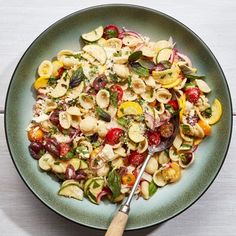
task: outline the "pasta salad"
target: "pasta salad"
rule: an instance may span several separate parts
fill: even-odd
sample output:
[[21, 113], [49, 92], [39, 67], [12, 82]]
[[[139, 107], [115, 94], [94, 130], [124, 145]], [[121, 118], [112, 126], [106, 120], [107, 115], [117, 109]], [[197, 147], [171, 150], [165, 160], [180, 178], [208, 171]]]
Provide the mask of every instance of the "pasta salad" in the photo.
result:
[[212, 127], [220, 118], [222, 113], [222, 105], [216, 98], [211, 105], [206, 95], [212, 91], [205, 80], [205, 76], [198, 74], [197, 69], [193, 67], [191, 60], [177, 49], [172, 39], [166, 40], [153, 41], [134, 31], [108, 24], [106, 27], [101, 26], [90, 32], [81, 35], [84, 43], [80, 51], [64, 50], [59, 51], [55, 59], [42, 61], [38, 68], [38, 77], [33, 84], [36, 92], [36, 100], [33, 110], [33, 117], [27, 129], [28, 138], [30, 142], [29, 151], [32, 157], [37, 160], [41, 170], [56, 176], [60, 184], [59, 195], [80, 200], [85, 196], [93, 203], [98, 204], [105, 198], [113, 202], [120, 202], [129, 194], [147, 154], [148, 145], [159, 145], [161, 141], [170, 138], [173, 134], [175, 128], [171, 120], [174, 116], [179, 116], [180, 123], [177, 135], [171, 147], [153, 156], [149, 161], [135, 195], [148, 199], [161, 187], [178, 181], [181, 177], [182, 170], [189, 167], [194, 161], [194, 152], [205, 137], [211, 135]]

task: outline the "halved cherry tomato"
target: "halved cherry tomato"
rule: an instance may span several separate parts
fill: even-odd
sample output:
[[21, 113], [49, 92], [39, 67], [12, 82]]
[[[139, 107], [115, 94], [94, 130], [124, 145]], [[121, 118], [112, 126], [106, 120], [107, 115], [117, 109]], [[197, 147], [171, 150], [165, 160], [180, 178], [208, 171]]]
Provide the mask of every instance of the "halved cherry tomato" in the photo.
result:
[[199, 119], [198, 124], [203, 130], [206, 136], [209, 136], [211, 134], [211, 130], [212, 130], [210, 125], [206, 122], [202, 120], [200, 120]]
[[172, 108], [176, 111], [177, 111], [179, 107], [178, 104], [177, 100], [171, 100], [167, 103], [171, 106], [172, 106]]
[[148, 144], [151, 146], [155, 145], [155, 146], [159, 145], [159, 144], [161, 140], [160, 133], [156, 131], [150, 131], [152, 130], [146, 132], [146, 133], [148, 140]]
[[117, 92], [117, 97], [118, 103], [122, 100], [123, 94], [123, 89], [118, 85], [112, 85], [110, 89], [112, 93], [113, 91], [113, 93]]
[[142, 162], [143, 164], [143, 162], [145, 158], [145, 154], [143, 152], [142, 154], [137, 152], [138, 151], [131, 151], [130, 155], [128, 156], [129, 162], [131, 165], [136, 166], [140, 165]]
[[160, 128], [160, 133], [162, 137], [167, 138], [171, 137], [174, 132], [174, 125], [172, 123], [168, 122], [164, 123]]
[[32, 142], [41, 142], [43, 139], [44, 134], [42, 130], [41, 130], [39, 126], [34, 126], [36, 127], [32, 127], [28, 132], [28, 139]]
[[67, 156], [65, 155], [69, 152], [70, 148], [69, 144], [65, 143], [59, 143], [59, 148], [60, 156], [62, 157]]
[[107, 132], [105, 140], [107, 144], [114, 145], [119, 143], [120, 141], [120, 139], [123, 134], [124, 133], [122, 129], [118, 128], [113, 128], [111, 129]]
[[113, 38], [117, 38], [119, 34], [119, 30], [117, 26], [115, 25], [108, 25], [104, 28], [103, 37], [103, 38], [108, 39]]
[[136, 178], [135, 175], [134, 175], [130, 173], [127, 174], [123, 176], [122, 177], [122, 183], [126, 185], [132, 186], [135, 182]]
[[185, 92], [187, 100], [192, 103], [196, 103], [198, 100], [201, 94], [201, 92], [199, 88], [195, 87], [191, 87], [189, 88], [185, 91]]

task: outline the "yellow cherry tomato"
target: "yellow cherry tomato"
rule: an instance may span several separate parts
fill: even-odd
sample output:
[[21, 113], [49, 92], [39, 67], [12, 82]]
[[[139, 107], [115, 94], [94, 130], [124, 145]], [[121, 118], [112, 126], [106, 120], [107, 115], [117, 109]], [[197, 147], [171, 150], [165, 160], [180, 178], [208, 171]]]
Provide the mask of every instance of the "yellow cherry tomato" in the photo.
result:
[[136, 102], [132, 102], [129, 101], [125, 102], [124, 102], [119, 106], [117, 114], [118, 118], [119, 118], [126, 115], [142, 115], [143, 113], [142, 107]]
[[47, 77], [40, 77], [37, 79], [36, 80], [34, 84], [34, 87], [37, 91], [40, 87], [41, 88], [47, 87], [49, 78]]
[[122, 177], [122, 183], [126, 185], [132, 186], [135, 182], [136, 178], [135, 175], [134, 175], [130, 173], [127, 174], [123, 176]]
[[34, 126], [36, 127], [32, 127], [28, 132], [28, 139], [32, 142], [38, 142], [36, 141], [41, 142], [43, 140], [43, 136], [44, 134], [42, 130], [41, 130], [39, 126]]
[[199, 126], [203, 129], [205, 135], [208, 136], [211, 134], [211, 130], [212, 130], [210, 125], [206, 122], [202, 120], [199, 120], [198, 122]]

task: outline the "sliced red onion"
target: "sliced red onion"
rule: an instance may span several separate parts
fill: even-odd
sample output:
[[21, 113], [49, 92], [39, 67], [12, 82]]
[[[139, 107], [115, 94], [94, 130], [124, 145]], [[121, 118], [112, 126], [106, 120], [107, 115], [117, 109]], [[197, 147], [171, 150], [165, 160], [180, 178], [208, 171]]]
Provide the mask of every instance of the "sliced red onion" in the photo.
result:
[[80, 170], [76, 172], [76, 175], [74, 179], [77, 180], [81, 180], [86, 179], [87, 175], [83, 170]]
[[134, 50], [135, 51], [140, 51], [141, 49], [145, 44], [143, 43], [139, 44]]
[[190, 59], [188, 59], [190, 58], [185, 55], [178, 52], [176, 54], [182, 59], [187, 62], [187, 64], [191, 67], [192, 67], [192, 63]]
[[194, 145], [191, 150], [190, 152], [193, 152], [191, 153], [195, 152], [198, 147], [198, 145]]
[[174, 48], [170, 57], [169, 61], [172, 65], [175, 59], [178, 59], [178, 55], [177, 54], [178, 50], [175, 48]]
[[80, 132], [80, 130], [76, 129], [73, 135], [66, 143], [71, 143]]
[[117, 36], [121, 39], [125, 38], [124, 37], [124, 36], [129, 35], [129, 36], [133, 36], [142, 40], [143, 42], [144, 40], [141, 34], [138, 33], [134, 31], [128, 30], [123, 27], [122, 30], [123, 28], [123, 32], [119, 33], [119, 36]]
[[74, 179], [76, 176], [75, 170], [73, 166], [71, 164], [67, 166], [65, 173], [65, 177], [67, 180], [72, 179]]
[[166, 69], [162, 63], [158, 63], [155, 67], [155, 70], [158, 71], [162, 71]]

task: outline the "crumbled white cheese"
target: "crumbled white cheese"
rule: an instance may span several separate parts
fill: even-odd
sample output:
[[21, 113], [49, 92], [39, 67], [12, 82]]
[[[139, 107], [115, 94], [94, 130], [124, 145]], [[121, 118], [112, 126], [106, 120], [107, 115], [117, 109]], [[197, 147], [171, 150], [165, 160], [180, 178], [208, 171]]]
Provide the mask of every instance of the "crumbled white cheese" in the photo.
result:
[[40, 123], [49, 119], [49, 116], [43, 113], [44, 114], [39, 115], [41, 116], [35, 117], [31, 120], [37, 122], [35, 123]]
[[115, 158], [115, 154], [114, 154], [112, 146], [108, 144], [106, 144], [99, 155], [100, 157], [107, 161], [111, 161]]

